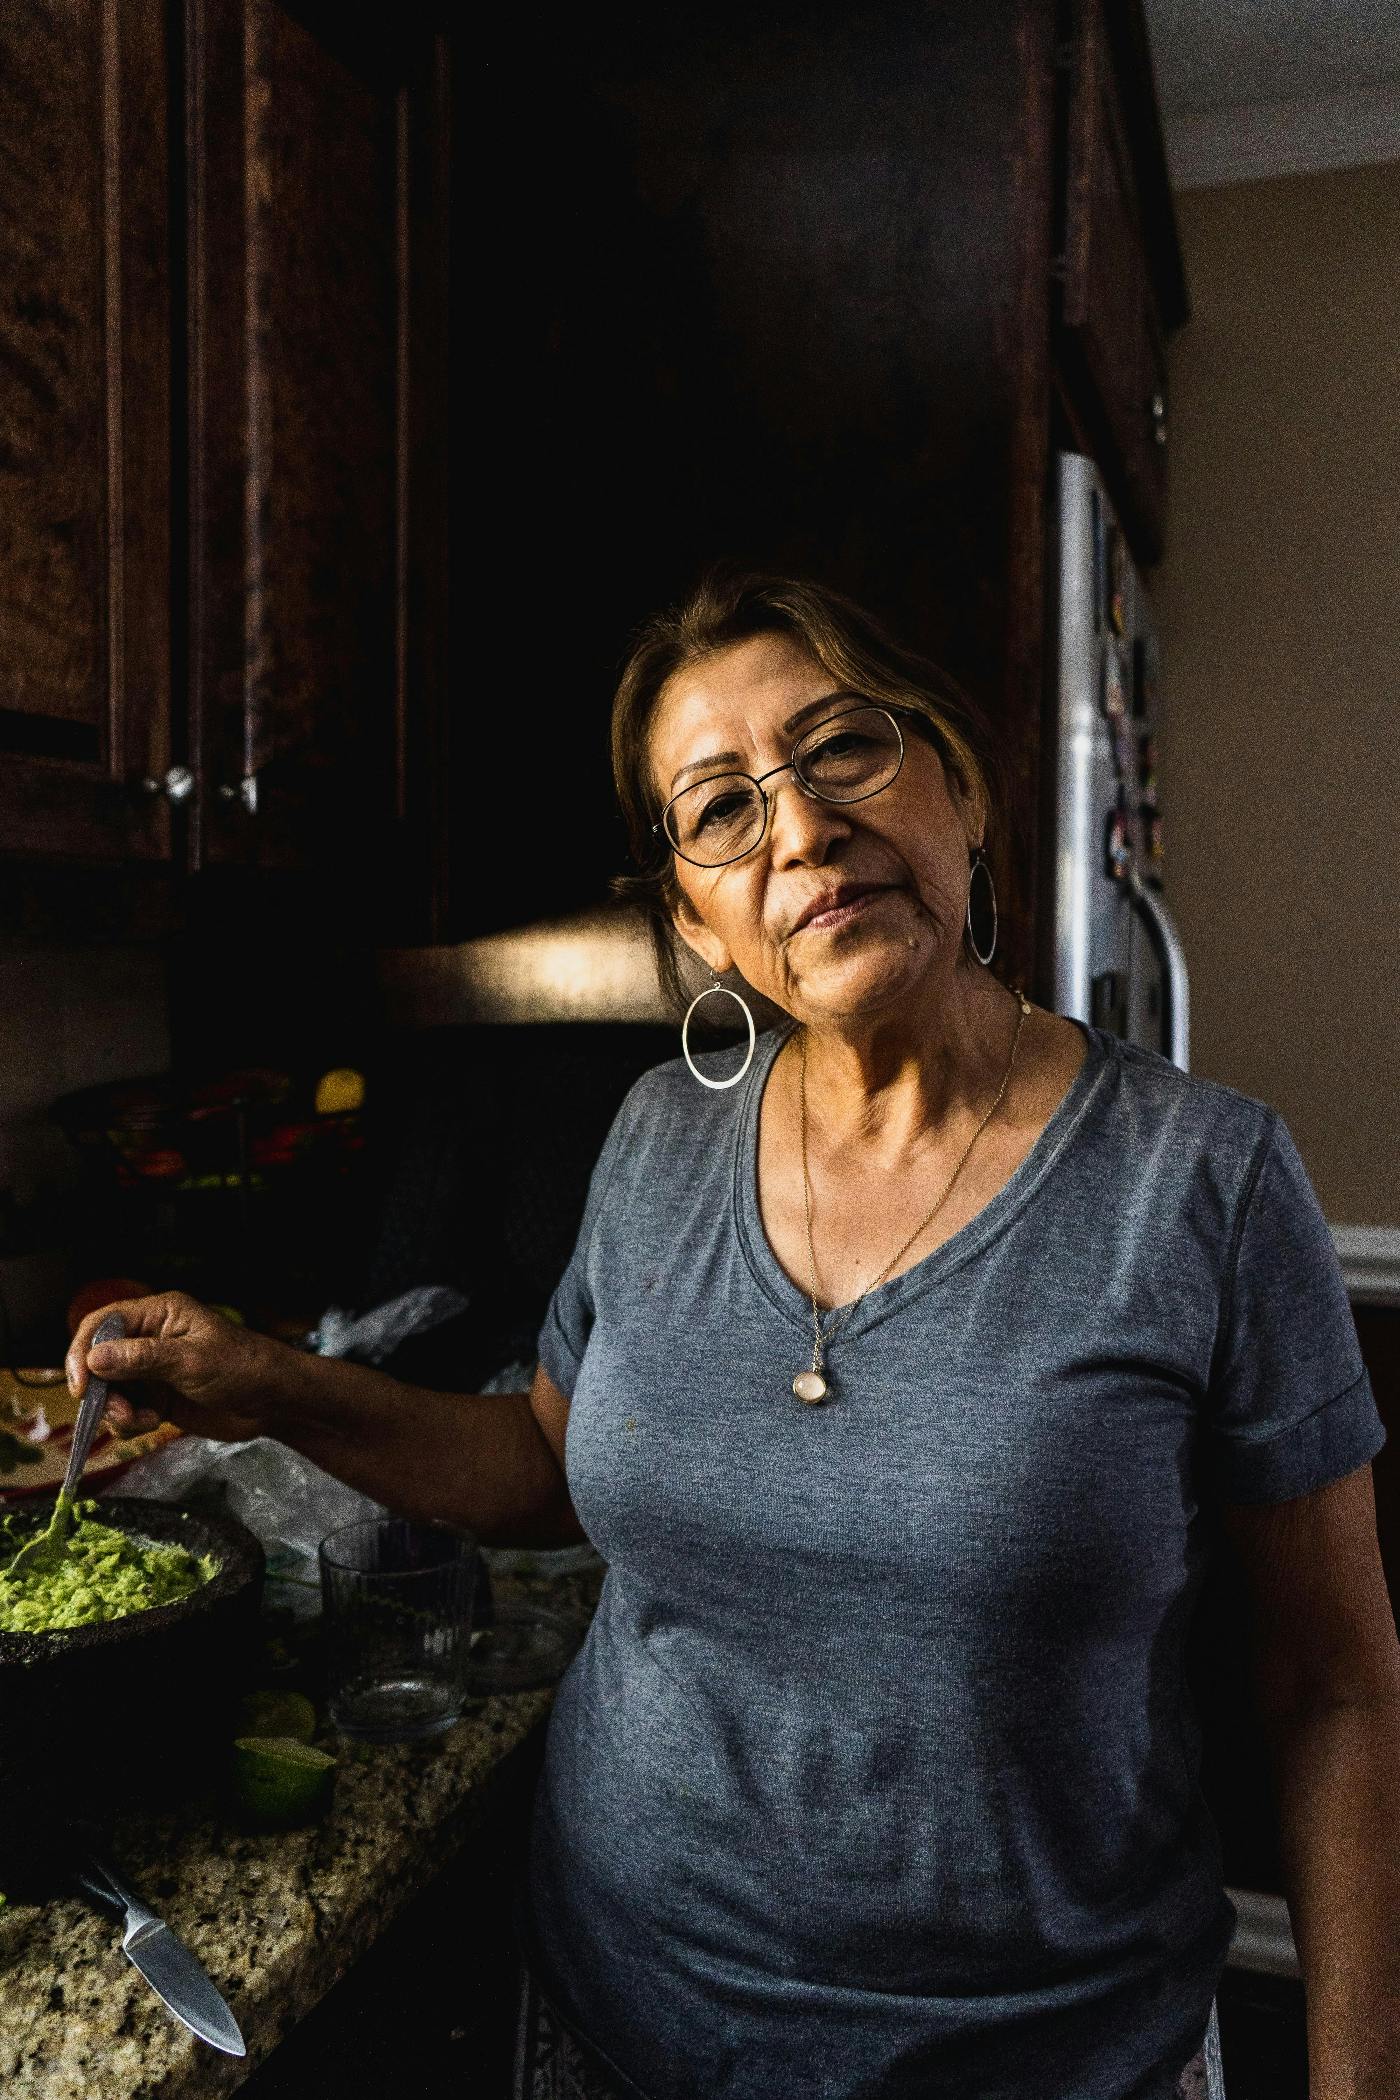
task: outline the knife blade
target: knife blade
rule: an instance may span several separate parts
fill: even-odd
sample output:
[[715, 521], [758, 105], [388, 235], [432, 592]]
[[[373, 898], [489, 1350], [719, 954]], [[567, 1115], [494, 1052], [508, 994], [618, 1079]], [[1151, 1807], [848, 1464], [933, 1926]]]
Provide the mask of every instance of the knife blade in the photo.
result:
[[247, 2049], [235, 2018], [201, 1964], [179, 1938], [119, 1878], [107, 1862], [91, 1852], [72, 1872], [76, 1887], [105, 1914], [123, 1924], [122, 1949], [168, 2009], [199, 2038], [224, 2053], [242, 2057]]

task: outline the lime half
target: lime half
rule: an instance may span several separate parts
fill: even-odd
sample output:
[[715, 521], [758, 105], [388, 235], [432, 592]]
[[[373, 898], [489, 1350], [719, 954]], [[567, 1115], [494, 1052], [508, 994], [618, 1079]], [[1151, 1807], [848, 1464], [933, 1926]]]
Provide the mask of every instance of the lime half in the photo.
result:
[[292, 1736], [247, 1736], [235, 1740], [233, 1778], [235, 1797], [240, 1807], [261, 1827], [268, 1829], [288, 1828], [313, 1820], [330, 1805], [336, 1758]]
[[300, 1693], [289, 1690], [267, 1689], [250, 1692], [240, 1703], [239, 1721], [242, 1732], [252, 1738], [293, 1738], [305, 1743], [311, 1742], [316, 1730], [316, 1710], [310, 1699]]

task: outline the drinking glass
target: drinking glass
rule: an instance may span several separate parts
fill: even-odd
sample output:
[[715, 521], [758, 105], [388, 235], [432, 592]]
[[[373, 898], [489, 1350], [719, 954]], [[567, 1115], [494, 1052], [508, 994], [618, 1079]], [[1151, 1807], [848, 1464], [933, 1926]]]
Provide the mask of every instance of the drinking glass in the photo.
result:
[[330, 1719], [340, 1733], [369, 1741], [386, 1742], [433, 1736], [459, 1719], [467, 1694], [467, 1670], [478, 1559], [477, 1541], [468, 1533], [447, 1525], [391, 1518], [353, 1522], [335, 1529], [319, 1546]]

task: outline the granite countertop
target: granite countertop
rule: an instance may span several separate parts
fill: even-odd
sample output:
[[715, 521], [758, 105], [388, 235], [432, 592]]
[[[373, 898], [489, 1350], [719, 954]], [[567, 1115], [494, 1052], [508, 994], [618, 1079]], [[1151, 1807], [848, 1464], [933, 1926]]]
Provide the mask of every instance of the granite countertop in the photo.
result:
[[[234, 2090], [365, 1951], [405, 1904], [467, 1839], [489, 1776], [548, 1714], [552, 1689], [479, 1698], [449, 1731], [425, 1743], [369, 1747], [319, 1732], [316, 1740], [339, 1755], [333, 1804], [324, 1822], [289, 1832], [251, 1836], [233, 1826], [214, 1797], [195, 1797], [176, 1811], [130, 1815], [116, 1823], [114, 1863], [203, 1964], [239, 2022], [249, 2053], [233, 2059], [197, 2040], [160, 2002], [121, 1950], [119, 1929], [77, 1898], [0, 1908], [0, 2090], [8, 2100], [213, 2100]], [[497, 1598], [523, 1594], [585, 1626], [596, 1604], [604, 1570], [601, 1565], [552, 1576], [492, 1572]]]

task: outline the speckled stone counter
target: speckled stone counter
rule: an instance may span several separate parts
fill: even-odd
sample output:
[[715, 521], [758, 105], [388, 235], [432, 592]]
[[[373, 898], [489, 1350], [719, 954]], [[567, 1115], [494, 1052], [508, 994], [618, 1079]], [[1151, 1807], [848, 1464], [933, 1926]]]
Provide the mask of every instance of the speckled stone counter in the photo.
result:
[[[203, 1964], [240, 2023], [249, 2054], [231, 2059], [195, 2039], [165, 2008], [121, 1951], [119, 1929], [78, 1899], [0, 1908], [0, 2091], [7, 2100], [213, 2100], [234, 2090], [372, 1943], [403, 1906], [467, 1840], [493, 1772], [546, 1718], [554, 1692], [540, 1690], [475, 1700], [455, 1727], [429, 1742], [378, 1747], [317, 1734], [339, 1757], [333, 1805], [325, 1820], [306, 1829], [252, 1836], [236, 1829], [211, 1793], [169, 1813], [132, 1815], [118, 1821], [113, 1855], [134, 1886]], [[494, 1576], [498, 1596], [527, 1595], [585, 1628], [601, 1587], [602, 1565], [551, 1579]]]

